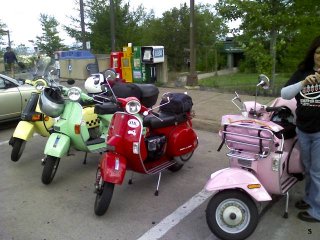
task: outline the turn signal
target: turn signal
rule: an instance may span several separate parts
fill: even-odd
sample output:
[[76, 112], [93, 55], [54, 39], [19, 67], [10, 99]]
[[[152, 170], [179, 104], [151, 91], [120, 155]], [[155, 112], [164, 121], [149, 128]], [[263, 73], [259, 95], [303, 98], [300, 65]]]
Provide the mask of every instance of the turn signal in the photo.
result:
[[250, 184], [246, 186], [248, 187], [246, 188], [251, 189], [260, 188], [261, 186], [261, 184]]
[[41, 114], [33, 114], [32, 117], [32, 121], [37, 121], [41, 120]]
[[45, 121], [49, 121], [50, 117], [49, 116], [45, 116], [44, 119]]
[[80, 129], [81, 126], [79, 125], [75, 125], [74, 129], [75, 133], [76, 134], [80, 134], [81, 130]]

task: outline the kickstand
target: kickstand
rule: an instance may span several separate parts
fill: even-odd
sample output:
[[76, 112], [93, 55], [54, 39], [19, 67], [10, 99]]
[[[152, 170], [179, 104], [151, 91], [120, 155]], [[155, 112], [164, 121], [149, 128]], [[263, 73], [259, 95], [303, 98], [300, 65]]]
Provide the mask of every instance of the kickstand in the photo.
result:
[[131, 175], [131, 176], [128, 182], [128, 184], [131, 184], [129, 185], [133, 184], [133, 176], [134, 172], [132, 170]]
[[87, 156], [87, 152], [85, 152], [85, 156], [84, 159], [83, 164], [86, 165]]
[[286, 200], [285, 211], [283, 216], [284, 218], [288, 218], [288, 213], [289, 199], [289, 192], [287, 192], [286, 195]]
[[159, 172], [158, 182], [157, 183], [157, 187], [155, 192], [154, 195], [157, 196], [159, 195], [159, 187], [161, 179], [161, 176], [162, 172]]

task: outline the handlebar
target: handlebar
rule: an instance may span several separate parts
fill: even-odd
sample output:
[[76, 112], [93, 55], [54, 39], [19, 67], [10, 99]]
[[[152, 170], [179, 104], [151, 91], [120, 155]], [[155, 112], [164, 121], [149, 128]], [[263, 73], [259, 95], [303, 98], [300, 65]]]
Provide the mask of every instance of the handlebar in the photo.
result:
[[281, 107], [266, 107], [266, 111], [269, 112], [279, 111], [283, 109], [283, 107], [279, 106]]

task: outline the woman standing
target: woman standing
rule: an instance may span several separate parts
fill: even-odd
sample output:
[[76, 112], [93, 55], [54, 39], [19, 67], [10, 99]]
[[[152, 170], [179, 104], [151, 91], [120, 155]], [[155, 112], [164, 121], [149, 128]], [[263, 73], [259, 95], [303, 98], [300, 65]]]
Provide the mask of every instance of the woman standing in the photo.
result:
[[312, 42], [303, 61], [298, 66], [298, 68], [281, 91], [281, 97], [285, 99], [292, 99], [294, 96], [297, 102], [296, 115], [297, 116], [296, 123], [297, 128], [296, 129], [300, 146], [302, 160], [305, 170], [306, 179], [305, 184], [305, 197], [294, 205], [302, 211], [298, 214], [298, 218], [304, 221], [313, 222], [320, 222], [320, 36], [318, 36]]

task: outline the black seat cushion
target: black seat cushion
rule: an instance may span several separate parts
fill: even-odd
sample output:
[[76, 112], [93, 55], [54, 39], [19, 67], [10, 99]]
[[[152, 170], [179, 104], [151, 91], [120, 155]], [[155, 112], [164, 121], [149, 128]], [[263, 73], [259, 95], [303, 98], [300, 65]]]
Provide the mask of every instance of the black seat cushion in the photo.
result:
[[159, 128], [171, 126], [180, 123], [185, 122], [189, 119], [188, 118], [186, 114], [170, 114], [163, 112], [158, 113], [150, 114], [144, 118], [143, 122], [143, 126], [151, 128]]

